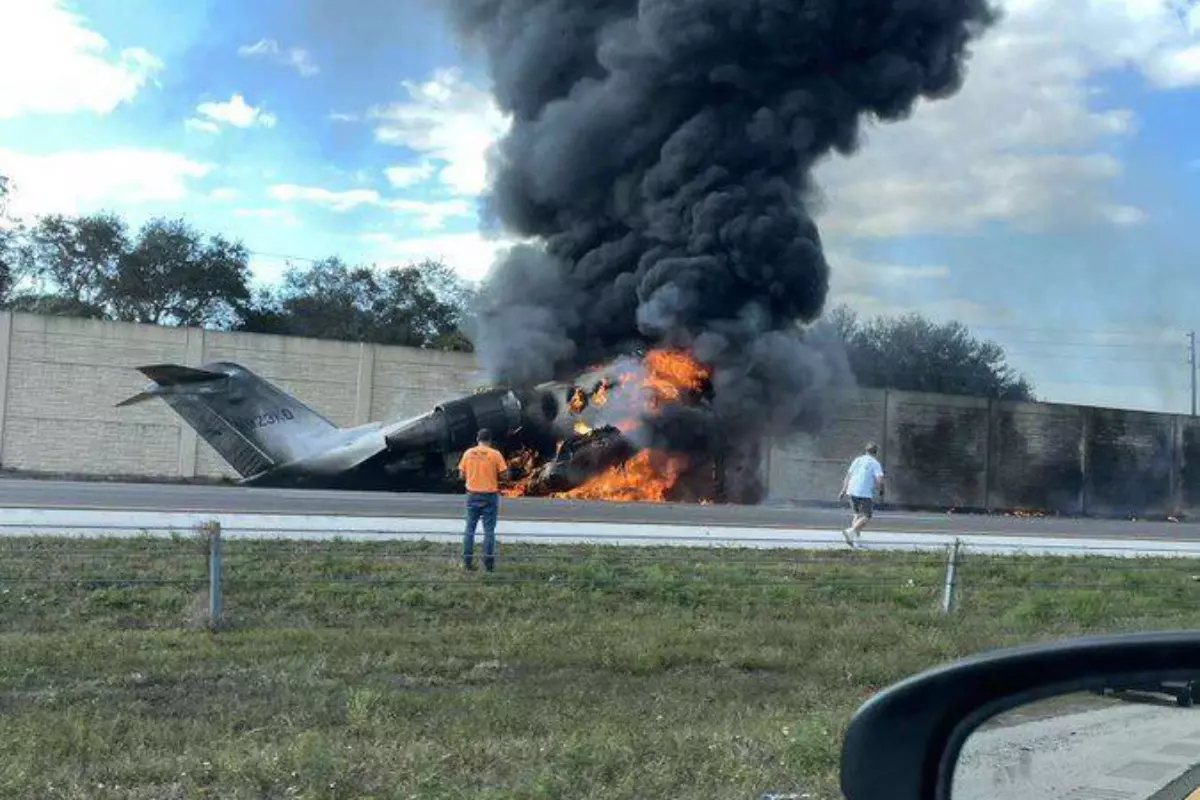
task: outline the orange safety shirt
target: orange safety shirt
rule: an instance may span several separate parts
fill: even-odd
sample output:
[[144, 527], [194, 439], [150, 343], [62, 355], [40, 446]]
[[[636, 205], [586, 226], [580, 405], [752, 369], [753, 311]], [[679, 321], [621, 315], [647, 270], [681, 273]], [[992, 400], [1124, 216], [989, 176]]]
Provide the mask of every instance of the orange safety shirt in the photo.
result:
[[499, 491], [499, 474], [507, 469], [506, 461], [499, 451], [486, 445], [478, 445], [465, 451], [460, 459], [459, 468], [465, 476], [466, 488], [468, 492], [485, 493], [494, 493]]

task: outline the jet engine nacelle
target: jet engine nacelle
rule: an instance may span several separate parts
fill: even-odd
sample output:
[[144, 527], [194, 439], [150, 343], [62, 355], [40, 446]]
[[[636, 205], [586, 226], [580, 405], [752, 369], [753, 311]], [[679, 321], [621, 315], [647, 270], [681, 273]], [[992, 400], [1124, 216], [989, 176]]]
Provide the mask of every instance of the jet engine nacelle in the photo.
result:
[[385, 433], [385, 440], [390, 451], [433, 451], [445, 453], [457, 452], [474, 446], [478, 430], [488, 428], [498, 440], [509, 436], [520, 427], [522, 420], [522, 403], [510, 389], [491, 389], [440, 404], [432, 410]]

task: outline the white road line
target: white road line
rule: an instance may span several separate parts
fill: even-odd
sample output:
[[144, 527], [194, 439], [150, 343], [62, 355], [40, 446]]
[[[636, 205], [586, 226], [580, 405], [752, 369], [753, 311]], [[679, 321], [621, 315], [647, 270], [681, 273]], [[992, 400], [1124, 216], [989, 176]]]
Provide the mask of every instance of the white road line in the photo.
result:
[[[0, 536], [123, 536], [188, 534], [205, 521], [219, 521], [226, 538], [317, 540], [337, 539], [457, 541], [462, 531], [462, 519], [446, 517], [368, 517], [329, 515], [286, 515], [200, 512], [90, 511], [51, 509], [7, 509], [0, 513]], [[806, 527], [791, 528], [685, 524], [637, 524], [502, 519], [498, 531], [503, 540], [560, 544], [587, 543], [622, 546], [742, 547], [786, 549], [847, 549], [839, 529]], [[876, 527], [865, 532], [859, 546], [867, 550], [943, 550], [957, 538], [971, 553], [1012, 554], [1200, 557], [1200, 541], [994, 535], [969, 533], [891, 531]]]

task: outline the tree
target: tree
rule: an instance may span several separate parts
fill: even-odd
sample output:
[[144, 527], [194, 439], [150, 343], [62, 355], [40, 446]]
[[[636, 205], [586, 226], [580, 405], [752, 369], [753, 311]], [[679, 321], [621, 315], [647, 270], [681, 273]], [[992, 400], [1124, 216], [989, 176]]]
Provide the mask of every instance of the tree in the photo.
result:
[[7, 215], [8, 211], [8, 205], [11, 189], [10, 182], [7, 176], [0, 174], [0, 307], [7, 305], [15, 280], [15, 267], [12, 250], [14, 235]]
[[313, 263], [306, 268], [289, 268], [279, 289], [261, 291], [239, 327], [245, 331], [440, 349], [469, 350], [471, 345], [461, 331], [469, 290], [449, 268], [439, 262], [425, 262], [378, 271], [366, 266], [350, 267], [334, 256]]
[[239, 312], [250, 302], [248, 252], [244, 246], [219, 236], [205, 238], [181, 219], [153, 218], [131, 239], [125, 222], [115, 214], [99, 213], [74, 217], [51, 215], [40, 218], [25, 236], [20, 251], [20, 273], [33, 281], [36, 288], [14, 295], [12, 306], [34, 312], [167, 325], [202, 325], [231, 328]]
[[107, 213], [79, 216], [48, 215], [37, 220], [25, 237], [19, 253], [19, 269], [22, 275], [34, 281], [35, 288], [14, 296], [14, 306], [22, 310], [96, 318], [106, 317], [110, 285], [117, 273], [120, 258], [129, 247], [126, 225], [118, 216]]
[[461, 330], [470, 296], [468, 287], [450, 268], [441, 262], [427, 260], [416, 264], [384, 270], [378, 277], [379, 294], [375, 302], [374, 315], [378, 329], [376, 342], [456, 350], [469, 350], [472, 346]]
[[11, 188], [7, 179], [0, 175], [0, 306], [36, 313], [168, 325], [204, 326], [267, 333], [454, 350], [473, 349], [462, 330], [473, 289], [441, 261], [428, 261], [380, 270], [365, 266], [350, 267], [337, 258], [327, 258], [302, 269], [289, 267], [281, 286], [251, 291], [247, 247], [222, 236], [206, 236], [181, 219], [153, 218], [132, 235], [124, 219], [107, 211], [77, 216], [46, 215], [25, 230], [3, 225], [4, 206]]
[[181, 220], [153, 219], [140, 230], [136, 244], [120, 256], [116, 273], [108, 283], [107, 296], [115, 319], [142, 323], [228, 327], [234, 324], [236, 313], [250, 301], [248, 251], [241, 242], [232, 242], [220, 236], [212, 236], [205, 242], [201, 234]]
[[860, 384], [869, 387], [975, 396], [1012, 400], [1033, 400], [1031, 384], [1008, 365], [1004, 349], [994, 342], [974, 338], [966, 326], [956, 321], [940, 324], [915, 313], [892, 317], [880, 317], [864, 322], [852, 311], [843, 306], [831, 309], [822, 322], [831, 327], [845, 346], [850, 364]]
[[[289, 268], [280, 287], [275, 292], [265, 291], [260, 294], [258, 311], [273, 323], [271, 332], [289, 335], [352, 341], [368, 341], [374, 325], [370, 315], [371, 306], [378, 291], [371, 269], [364, 267], [350, 268], [336, 256], [312, 263], [308, 268]], [[255, 319], [248, 319], [242, 329], [258, 332], [266, 332], [254, 326]]]
[[420, 272], [425, 283], [431, 290], [438, 300], [456, 309], [460, 315], [457, 324], [464, 324], [467, 310], [472, 307], [476, 298], [476, 287], [466, 281], [448, 265], [441, 261], [430, 259], [426, 259], [414, 265]]

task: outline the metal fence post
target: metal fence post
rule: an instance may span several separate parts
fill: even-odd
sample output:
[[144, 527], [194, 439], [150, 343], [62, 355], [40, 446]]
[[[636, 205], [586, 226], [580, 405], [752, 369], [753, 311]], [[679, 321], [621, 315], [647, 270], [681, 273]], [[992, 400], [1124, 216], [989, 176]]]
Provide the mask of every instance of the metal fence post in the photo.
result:
[[957, 606], [957, 570], [960, 554], [961, 540], [956, 538], [953, 544], [947, 548], [949, 552], [942, 601], [942, 613], [951, 614]]
[[221, 542], [221, 527], [219, 521], [212, 521], [206, 525], [208, 537], [209, 575], [209, 628], [215, 628], [220, 625], [222, 612], [222, 565]]

